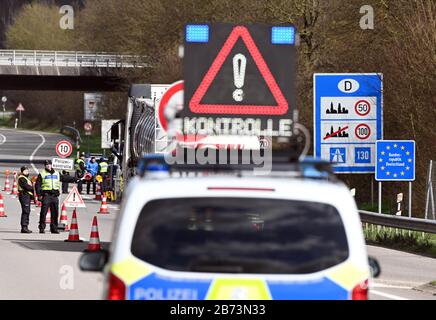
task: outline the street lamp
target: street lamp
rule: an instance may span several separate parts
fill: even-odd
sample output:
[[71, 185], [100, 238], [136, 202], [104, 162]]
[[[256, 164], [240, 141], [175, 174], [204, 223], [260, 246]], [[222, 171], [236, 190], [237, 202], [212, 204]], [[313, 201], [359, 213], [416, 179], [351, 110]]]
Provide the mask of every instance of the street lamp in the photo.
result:
[[2, 101], [3, 113], [3, 121], [5, 118], [5, 114], [6, 110], [5, 107], [7, 100], [8, 100], [6, 96], [3, 96], [1, 100]]

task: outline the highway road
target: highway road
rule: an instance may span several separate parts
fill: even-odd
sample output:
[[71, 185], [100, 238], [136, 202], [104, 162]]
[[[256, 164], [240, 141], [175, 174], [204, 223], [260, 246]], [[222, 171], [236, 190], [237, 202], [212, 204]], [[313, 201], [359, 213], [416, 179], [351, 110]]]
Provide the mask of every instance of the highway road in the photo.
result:
[[[17, 199], [1, 191], [4, 197], [7, 218], [0, 218], [0, 299], [47, 299], [52, 300], [75, 299], [100, 299], [102, 290], [102, 275], [97, 273], [83, 273], [78, 268], [78, 259], [87, 246], [93, 218], [99, 209], [100, 202], [92, 200], [93, 196], [83, 195], [87, 209], [78, 209], [79, 236], [84, 239], [84, 243], [65, 243], [69, 233], [62, 233], [58, 235], [46, 234], [38, 234], [39, 208], [32, 206], [29, 228], [35, 232], [29, 235], [20, 234], [20, 207]], [[4, 186], [4, 169], [17, 170], [23, 165], [31, 165], [32, 161], [42, 161], [56, 156], [55, 147], [58, 142], [66, 137], [58, 134], [0, 129], [0, 191]], [[109, 204], [110, 215], [98, 215], [100, 239], [104, 247], [108, 248], [112, 233], [113, 226], [120, 206]], [[44, 165], [35, 163], [31, 168], [31, 176], [36, 175], [36, 170], [42, 169]], [[70, 221], [73, 209], [68, 209], [68, 216]], [[67, 196], [62, 194], [61, 201]]]
[[[28, 235], [20, 234], [20, 210], [18, 200], [3, 192], [8, 218], [0, 218], [0, 299], [100, 299], [102, 291], [102, 275], [98, 273], [83, 273], [78, 268], [78, 259], [81, 253], [86, 247], [89, 238], [92, 218], [97, 213], [100, 203], [92, 200], [92, 196], [84, 196], [87, 208], [78, 210], [78, 220], [80, 237], [84, 239], [85, 243], [65, 243], [68, 234], [53, 235], [49, 233], [42, 235], [36, 233], [38, 220], [39, 208], [33, 207], [30, 227], [35, 233]], [[368, 253], [380, 262], [382, 270], [381, 277], [371, 282], [371, 300], [431, 299], [436, 300], [436, 296], [429, 292], [418, 291], [416, 288], [436, 279], [436, 259], [368, 245]], [[55, 134], [0, 129], [0, 186], [3, 191], [5, 169], [16, 170], [23, 164], [29, 164], [33, 160], [42, 160], [55, 156], [55, 145], [63, 136]], [[116, 205], [109, 204], [110, 215], [98, 215], [100, 239], [107, 249], [111, 240], [114, 224], [120, 208]], [[39, 164], [35, 164], [32, 174], [43, 167]], [[70, 208], [68, 214], [70, 220], [72, 212]]]

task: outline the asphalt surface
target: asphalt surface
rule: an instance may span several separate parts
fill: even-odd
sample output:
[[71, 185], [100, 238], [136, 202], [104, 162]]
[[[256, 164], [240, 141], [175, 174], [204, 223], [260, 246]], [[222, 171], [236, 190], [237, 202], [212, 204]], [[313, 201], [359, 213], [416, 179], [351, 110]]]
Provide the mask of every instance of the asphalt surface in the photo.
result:
[[[49, 299], [53, 300], [72, 299], [101, 299], [104, 279], [100, 273], [84, 273], [78, 269], [78, 259], [87, 246], [93, 217], [98, 216], [100, 239], [104, 247], [108, 248], [112, 237], [114, 223], [119, 211], [119, 206], [109, 204], [110, 215], [102, 215], [96, 214], [101, 204], [94, 200], [92, 196], [84, 196], [87, 209], [78, 209], [78, 221], [80, 237], [86, 242], [80, 243], [64, 243], [69, 234], [53, 235], [49, 233], [42, 235], [36, 233], [40, 209], [33, 206], [30, 227], [35, 233], [28, 235], [20, 234], [20, 207], [17, 199], [1, 191], [4, 197], [7, 218], [0, 218], [0, 299]], [[379, 278], [371, 281], [370, 286], [371, 290], [370, 298], [375, 300], [430, 299], [436, 300], [436, 295], [426, 290], [418, 289], [423, 285], [436, 279], [436, 259], [368, 245], [368, 254], [376, 258], [381, 265], [382, 273]], [[0, 190], [3, 190], [5, 169], [18, 170], [22, 165], [55, 157], [55, 144], [66, 137], [55, 134], [0, 129]], [[36, 174], [36, 170], [42, 169], [42, 164], [34, 164], [31, 175]], [[71, 219], [72, 209], [68, 209], [68, 218]]]
[[[38, 162], [56, 157], [55, 147], [58, 141], [65, 139], [63, 135], [34, 132], [0, 129], [0, 191], [4, 197], [6, 218], [0, 218], [0, 299], [48, 299], [52, 300], [75, 299], [100, 299], [102, 292], [102, 275], [98, 273], [85, 273], [80, 271], [78, 267], [78, 260], [83, 251], [87, 248], [93, 217], [97, 215], [100, 239], [103, 247], [108, 248], [112, 234], [112, 229], [119, 209], [117, 205], [109, 204], [110, 215], [98, 215], [97, 212], [100, 207], [100, 202], [92, 200], [93, 196], [83, 195], [87, 208], [77, 210], [78, 216], [79, 234], [84, 243], [67, 243], [63, 241], [68, 238], [68, 232], [57, 235], [50, 234], [48, 225], [45, 234], [37, 234], [40, 208], [32, 206], [29, 228], [35, 233], [28, 235], [20, 234], [20, 207], [18, 199], [3, 191], [5, 178], [5, 170], [8, 169], [12, 172], [19, 169], [22, 165], [29, 165], [31, 176], [36, 175], [36, 171], [43, 168], [42, 164], [36, 163], [31, 167], [31, 161]], [[69, 222], [71, 223], [72, 209], [67, 209]], [[67, 196], [62, 194], [61, 201]]]
[[436, 280], [436, 259], [380, 247], [371, 246], [367, 246], [368, 254], [374, 257], [379, 261], [382, 271], [380, 277], [373, 280], [371, 287], [371, 299], [384, 300], [436, 300], [436, 288], [431, 291], [421, 288], [423, 285]]
[[47, 159], [50, 159], [57, 156], [55, 149], [56, 144], [61, 140], [68, 139], [64, 136], [59, 134], [46, 133], [34, 131], [24, 131], [9, 129], [0, 129], [0, 177], [3, 178], [4, 176], [5, 169], [16, 170], [18, 171], [22, 165], [29, 165], [31, 170], [31, 175], [36, 174], [38, 170], [42, 168], [41, 162]]

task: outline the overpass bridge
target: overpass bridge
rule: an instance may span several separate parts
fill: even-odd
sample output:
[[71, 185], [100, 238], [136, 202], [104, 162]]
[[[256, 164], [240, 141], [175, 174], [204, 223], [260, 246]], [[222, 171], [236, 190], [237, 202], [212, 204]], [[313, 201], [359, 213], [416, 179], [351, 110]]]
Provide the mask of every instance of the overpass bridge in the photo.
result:
[[103, 52], [99, 53], [66, 51], [42, 51], [20, 50], [0, 50], [0, 90], [60, 90], [83, 91], [124, 91], [129, 84], [122, 74], [136, 70], [149, 68], [146, 57], [142, 56], [116, 54]]

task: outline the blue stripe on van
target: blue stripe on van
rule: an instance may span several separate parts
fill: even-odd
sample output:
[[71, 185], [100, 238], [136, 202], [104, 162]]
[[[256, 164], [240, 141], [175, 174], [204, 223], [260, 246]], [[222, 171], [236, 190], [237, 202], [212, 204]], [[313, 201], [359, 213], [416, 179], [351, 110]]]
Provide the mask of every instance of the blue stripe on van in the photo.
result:
[[324, 278], [300, 282], [278, 281], [267, 281], [268, 286], [273, 300], [346, 300], [349, 296], [349, 292], [345, 289], [329, 279], [325, 277]]

